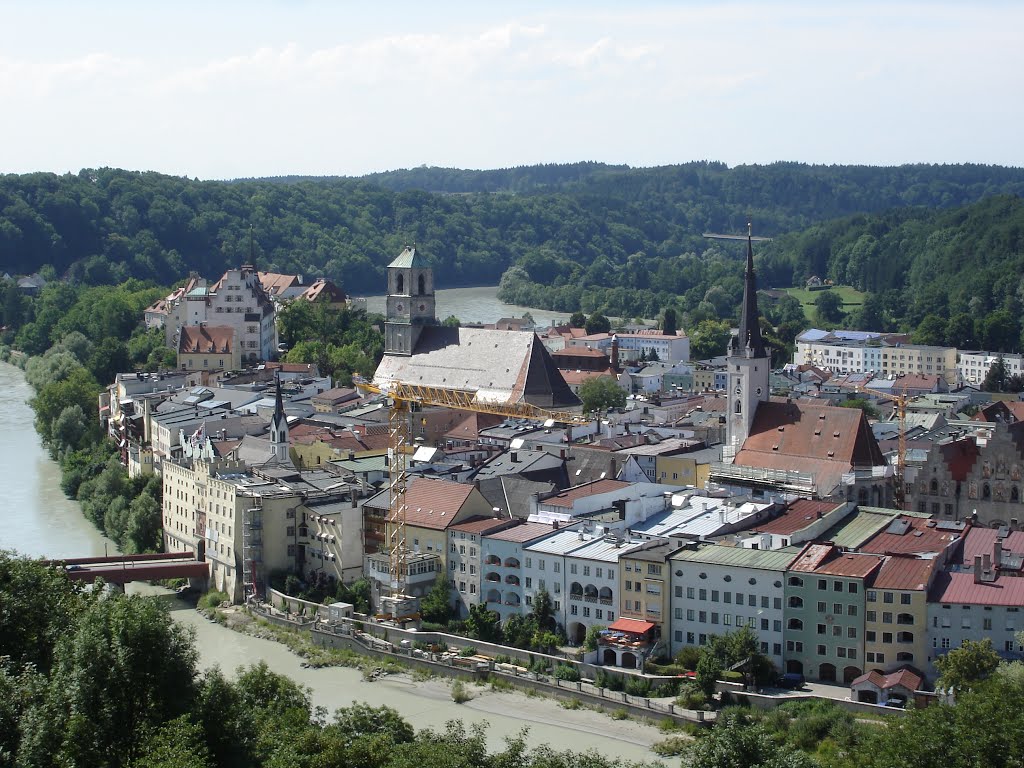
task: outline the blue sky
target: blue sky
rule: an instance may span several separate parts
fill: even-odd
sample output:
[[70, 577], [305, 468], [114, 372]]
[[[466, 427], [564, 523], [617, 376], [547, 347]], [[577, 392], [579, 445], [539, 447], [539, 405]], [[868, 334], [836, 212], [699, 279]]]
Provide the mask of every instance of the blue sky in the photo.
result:
[[1006, 2], [754, 3], [560, 2], [372, 3], [304, 1], [290, 2], [6, 2], [0, 4], [0, 172], [67, 171], [108, 166], [209, 178], [293, 174], [348, 175], [424, 164], [476, 168], [584, 160], [652, 166], [705, 158], [734, 164], [785, 161], [876, 164], [977, 162], [1024, 166], [1024, 46], [1020, 45], [1024, 4]]

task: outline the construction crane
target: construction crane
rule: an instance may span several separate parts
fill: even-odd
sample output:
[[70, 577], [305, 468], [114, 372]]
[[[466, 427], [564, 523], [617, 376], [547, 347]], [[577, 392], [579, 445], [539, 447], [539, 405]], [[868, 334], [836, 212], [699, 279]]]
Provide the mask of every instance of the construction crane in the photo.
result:
[[752, 222], [748, 222], [748, 233], [745, 235], [740, 235], [713, 233], [708, 232], [702, 233], [702, 236], [707, 239], [758, 242], [767, 241], [771, 241], [773, 238], [752, 235]]
[[861, 393], [865, 392], [892, 399], [896, 405], [896, 410], [898, 422], [898, 439], [897, 460], [894, 474], [895, 488], [895, 501], [898, 509], [903, 511], [905, 503], [905, 479], [907, 450], [906, 445], [906, 412], [909, 399], [906, 393], [907, 385], [905, 383], [899, 393], [885, 391], [873, 388], [866, 384], [862, 384], [857, 386], [857, 391]]
[[390, 588], [393, 595], [404, 595], [407, 551], [405, 530], [407, 511], [406, 497], [408, 474], [406, 446], [410, 444], [410, 413], [413, 405], [438, 406], [478, 413], [493, 414], [505, 417], [543, 421], [547, 427], [556, 423], [587, 424], [592, 420], [580, 413], [548, 410], [528, 403], [503, 403], [478, 400], [475, 392], [454, 390], [395, 382], [391, 382], [384, 387], [378, 386], [355, 373], [352, 381], [359, 391], [384, 395], [391, 400], [388, 413], [389, 439], [390, 506], [387, 520], [388, 534]]

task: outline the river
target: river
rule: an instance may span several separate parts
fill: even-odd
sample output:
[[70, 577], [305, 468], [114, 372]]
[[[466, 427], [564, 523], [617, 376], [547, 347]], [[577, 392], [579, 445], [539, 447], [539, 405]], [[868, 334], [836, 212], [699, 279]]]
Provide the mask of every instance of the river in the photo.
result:
[[[538, 326], [544, 327], [560, 323], [567, 323], [570, 313], [560, 313], [542, 309], [505, 304], [497, 298], [497, 286], [492, 286], [436, 290], [436, 314], [439, 321], [453, 314], [463, 323], [493, 323], [504, 317], [522, 317], [525, 312], [529, 312]], [[367, 311], [384, 314], [386, 310], [386, 297], [382, 295], [366, 297]]]
[[[476, 698], [460, 706], [451, 701], [446, 688], [435, 681], [419, 682], [403, 675], [367, 683], [358, 671], [346, 668], [302, 669], [299, 658], [278, 643], [241, 634], [206, 620], [167, 591], [146, 585], [132, 585], [128, 591], [159, 596], [170, 608], [175, 619], [194, 628], [203, 668], [218, 666], [227, 671], [262, 661], [311, 689], [314, 705], [327, 707], [330, 711], [357, 701], [393, 707], [415, 727], [440, 729], [450, 719], [488, 723], [488, 739], [493, 749], [502, 747], [504, 738], [528, 726], [530, 746], [548, 743], [559, 749], [593, 749], [624, 760], [648, 760], [654, 757], [647, 746], [662, 737], [655, 728], [629, 721], [616, 721], [590, 710], [564, 710], [551, 700], [480, 690]], [[116, 546], [100, 534], [82, 515], [77, 502], [67, 499], [60, 490], [60, 469], [42, 446], [33, 426], [33, 413], [27, 402], [32, 392], [19, 368], [0, 362], [0, 455], [8, 478], [4, 503], [0, 508], [0, 547], [39, 557], [74, 557], [116, 552]]]

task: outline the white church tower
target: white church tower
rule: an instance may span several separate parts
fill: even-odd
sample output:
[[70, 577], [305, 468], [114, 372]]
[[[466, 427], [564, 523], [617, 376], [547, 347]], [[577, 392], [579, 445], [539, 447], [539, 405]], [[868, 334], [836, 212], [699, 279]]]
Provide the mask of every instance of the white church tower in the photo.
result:
[[734, 454], [741, 448], [744, 441], [750, 433], [758, 404], [769, 400], [770, 354], [761, 335], [757, 299], [757, 287], [753, 264], [752, 239], [752, 227], [748, 222], [748, 245], [743, 300], [738, 334], [732, 337], [727, 361], [728, 367], [728, 410], [726, 452]]

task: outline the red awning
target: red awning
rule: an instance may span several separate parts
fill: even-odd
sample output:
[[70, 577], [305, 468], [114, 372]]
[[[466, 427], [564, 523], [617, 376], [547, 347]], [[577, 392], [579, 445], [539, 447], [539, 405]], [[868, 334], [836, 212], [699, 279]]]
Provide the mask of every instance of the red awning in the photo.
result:
[[643, 634], [653, 629], [656, 625], [650, 622], [626, 618], [619, 618], [607, 629], [614, 631], [626, 632], [636, 634]]

